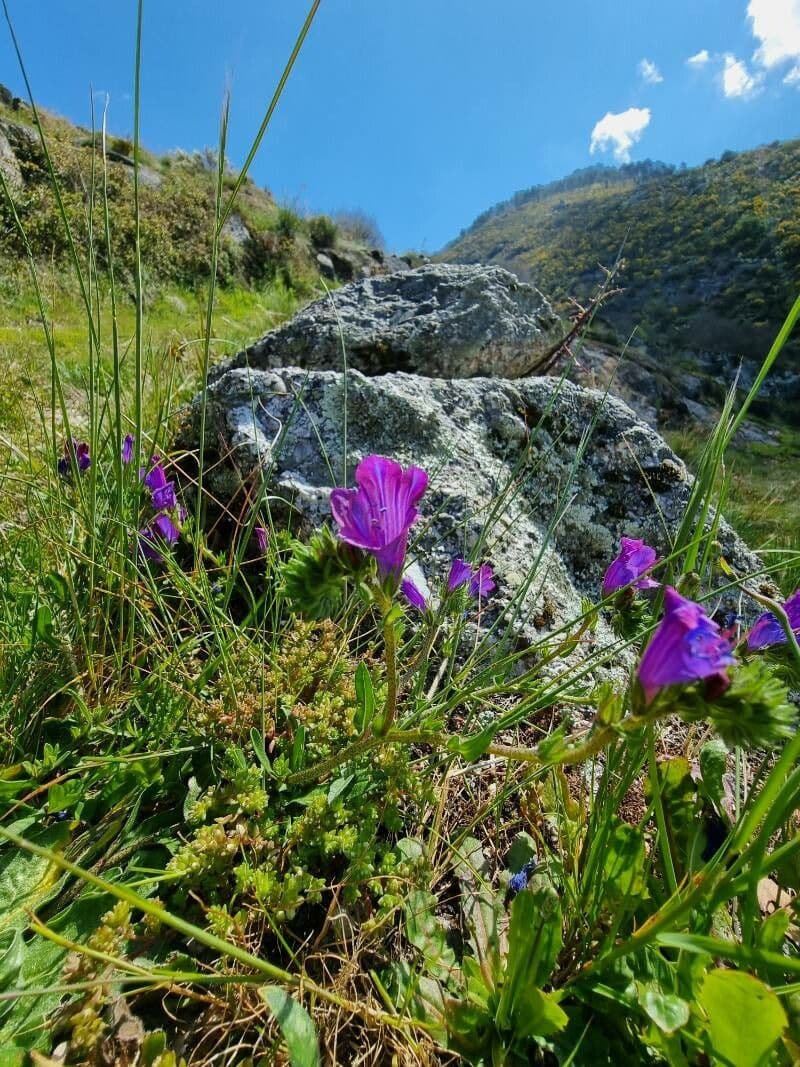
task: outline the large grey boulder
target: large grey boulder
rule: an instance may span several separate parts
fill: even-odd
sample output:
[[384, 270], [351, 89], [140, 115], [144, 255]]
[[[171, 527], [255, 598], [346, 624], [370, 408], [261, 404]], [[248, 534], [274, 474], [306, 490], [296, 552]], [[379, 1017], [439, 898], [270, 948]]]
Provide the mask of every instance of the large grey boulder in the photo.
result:
[[396, 371], [406, 371], [437, 378], [468, 378], [485, 374], [514, 378], [527, 372], [532, 363], [558, 340], [560, 328], [556, 317], [543, 295], [501, 268], [476, 265], [426, 264], [418, 268], [354, 282], [309, 305], [284, 326], [272, 331], [214, 371], [213, 378], [233, 367], [271, 368], [301, 366], [313, 369], [341, 369], [345, 352], [348, 366], [370, 375]]
[[[424, 467], [431, 475], [430, 489], [423, 502], [416, 552], [430, 583], [445, 577], [450, 559], [476, 549], [494, 565], [499, 581], [497, 608], [521, 598], [513, 628], [527, 642], [580, 615], [583, 595], [597, 600], [603, 571], [616, 553], [621, 534], [643, 538], [666, 554], [692, 488], [690, 474], [662, 438], [618, 399], [553, 378], [440, 380], [402, 373], [367, 378], [359, 372], [309, 371], [299, 368], [265, 371], [229, 368], [207, 391], [206, 485], [217, 498], [227, 502], [247, 486], [252, 493], [266, 477], [270, 492], [288, 502], [284, 514], [301, 534], [329, 518], [329, 497], [332, 486], [351, 483], [356, 462], [371, 451]], [[760, 562], [724, 522], [717, 535], [726, 559], [741, 575], [757, 571]], [[581, 652], [614, 639], [602, 620], [596, 633], [586, 636]], [[196, 446], [201, 398], [197, 398], [187, 444]]]

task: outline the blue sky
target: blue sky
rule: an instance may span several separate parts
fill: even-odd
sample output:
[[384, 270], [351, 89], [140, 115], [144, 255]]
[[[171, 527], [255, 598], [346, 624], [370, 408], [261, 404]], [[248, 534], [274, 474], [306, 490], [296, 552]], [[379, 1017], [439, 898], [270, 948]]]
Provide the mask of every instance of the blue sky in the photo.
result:
[[[324, 0], [251, 174], [281, 198], [314, 212], [358, 208], [376, 217], [391, 248], [437, 250], [482, 211], [520, 188], [557, 178], [592, 162], [650, 158], [693, 165], [722, 152], [800, 135], [800, 0], [495, 0]], [[156, 151], [216, 144], [220, 102], [226, 85], [233, 91], [229, 154], [235, 164], [244, 158], [311, 0], [144, 0], [142, 141]], [[111, 97], [109, 126], [117, 133], [130, 133], [136, 0], [7, 0], [38, 102], [76, 121], [88, 125], [90, 87]], [[22, 85], [7, 30], [0, 24], [0, 81], [21, 94]]]

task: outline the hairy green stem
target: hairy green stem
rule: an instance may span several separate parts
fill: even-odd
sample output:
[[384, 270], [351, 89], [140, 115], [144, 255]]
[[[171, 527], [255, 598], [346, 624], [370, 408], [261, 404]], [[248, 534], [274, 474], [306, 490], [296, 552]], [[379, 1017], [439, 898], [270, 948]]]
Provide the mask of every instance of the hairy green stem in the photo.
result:
[[397, 708], [398, 685], [397, 674], [397, 636], [395, 624], [390, 611], [386, 611], [384, 615], [383, 632], [387, 690], [386, 702], [384, 712], [380, 722], [375, 724], [375, 734], [379, 737], [385, 736], [390, 729], [395, 719]]

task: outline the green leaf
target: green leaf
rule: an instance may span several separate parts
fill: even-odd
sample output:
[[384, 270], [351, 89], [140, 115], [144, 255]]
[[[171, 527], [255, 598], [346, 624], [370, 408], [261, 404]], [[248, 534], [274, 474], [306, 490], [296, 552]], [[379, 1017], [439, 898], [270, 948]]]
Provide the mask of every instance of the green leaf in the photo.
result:
[[[498, 1028], [511, 1027], [522, 1036], [545, 1036], [545, 1031], [536, 1031], [526, 1022], [534, 1008], [531, 998], [532, 993], [549, 980], [562, 944], [562, 913], [557, 894], [550, 886], [542, 886], [522, 891], [513, 899], [508, 934], [508, 949], [502, 993], [497, 1011]], [[545, 1010], [537, 1000], [538, 1009]]]
[[646, 855], [644, 842], [641, 832], [636, 828], [615, 819], [615, 824], [607, 836], [603, 868], [604, 897], [608, 903], [630, 905], [646, 895], [645, 880]]
[[491, 871], [480, 842], [473, 838], [466, 838], [461, 846], [460, 859], [454, 870], [461, 887], [462, 908], [472, 947], [476, 957], [480, 961], [485, 977], [492, 973], [499, 962], [498, 914], [501, 906], [490, 887]]
[[33, 647], [39, 640], [51, 645], [55, 643], [55, 631], [51, 609], [45, 604], [40, 604], [37, 608], [33, 617], [31, 646]]
[[278, 986], [264, 986], [259, 989], [260, 996], [265, 1000], [279, 1025], [285, 1042], [291, 1067], [319, 1067], [320, 1061], [319, 1047], [315, 1027], [307, 1011], [283, 989]]
[[725, 812], [724, 799], [724, 775], [726, 771], [728, 748], [721, 739], [716, 738], [707, 742], [700, 751], [699, 761], [704, 791], [721, 815]]
[[47, 799], [47, 808], [50, 813], [64, 810], [74, 807], [83, 797], [83, 783], [76, 778], [63, 783], [55, 783], [48, 788]]
[[563, 1029], [569, 1023], [569, 1018], [551, 994], [546, 993], [534, 986], [528, 986], [520, 992], [515, 1002], [514, 1025], [514, 1034], [518, 1039], [547, 1037]]
[[268, 772], [272, 772], [272, 765], [267, 754], [262, 733], [255, 728], [251, 728], [250, 735], [251, 744], [256, 757], [262, 769]]
[[448, 751], [454, 754], [459, 755], [469, 762], [479, 759], [486, 751], [491, 744], [498, 729], [497, 724], [486, 728], [479, 733], [462, 739], [456, 736], [451, 737], [448, 741], [447, 746]]
[[338, 778], [332, 782], [328, 790], [327, 801], [329, 805], [332, 805], [338, 797], [344, 793], [355, 778], [355, 774], [351, 774], [346, 776]]
[[57, 572], [49, 572], [44, 579], [44, 585], [53, 597], [60, 603], [66, 606], [70, 605], [69, 585], [67, 581], [62, 575]]
[[357, 701], [357, 707], [353, 719], [354, 725], [358, 733], [364, 733], [372, 721], [375, 711], [375, 695], [372, 680], [368, 669], [365, 663], [361, 662], [356, 669], [354, 681]]
[[780, 908], [762, 922], [757, 931], [757, 946], [771, 952], [781, 952], [786, 934], [792, 918], [786, 909]]
[[668, 1034], [686, 1025], [690, 1017], [690, 1007], [686, 1001], [674, 994], [665, 992], [658, 986], [651, 983], [644, 988], [640, 995], [640, 1003], [646, 1013], [659, 1029]]
[[300, 725], [296, 729], [290, 755], [290, 766], [293, 771], [301, 770], [305, 764], [305, 747], [306, 731], [304, 726]]
[[508, 869], [512, 872], [517, 872], [528, 862], [537, 858], [537, 852], [535, 842], [532, 836], [526, 832], [519, 832], [513, 840], [508, 853], [506, 862]]
[[434, 912], [437, 901], [433, 894], [420, 890], [414, 890], [408, 896], [405, 902], [405, 912], [406, 918], [405, 929], [408, 940], [423, 955], [428, 972], [435, 978], [445, 981], [450, 977], [456, 966], [456, 958], [453, 949], [447, 944], [445, 930], [436, 918]]
[[708, 1019], [705, 1034], [709, 1053], [720, 1063], [734, 1067], [761, 1067], [770, 1051], [780, 1038], [787, 1024], [787, 1017], [777, 995], [759, 980], [743, 972], [719, 969], [708, 972], [699, 994], [698, 1001]]

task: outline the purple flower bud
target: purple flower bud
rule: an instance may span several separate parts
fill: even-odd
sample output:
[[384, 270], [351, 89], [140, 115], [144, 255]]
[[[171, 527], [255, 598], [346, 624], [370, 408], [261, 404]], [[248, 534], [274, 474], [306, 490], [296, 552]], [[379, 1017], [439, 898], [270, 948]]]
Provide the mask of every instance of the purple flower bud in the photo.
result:
[[261, 526], [255, 526], [253, 530], [258, 548], [261, 554], [264, 555], [267, 553], [268, 543], [268, 537], [267, 530]]
[[339, 537], [345, 542], [375, 555], [381, 577], [400, 576], [407, 549], [409, 530], [418, 517], [417, 504], [426, 490], [429, 476], [421, 469], [413, 466], [405, 470], [394, 460], [378, 455], [369, 455], [359, 463], [355, 474], [357, 489], [336, 488], [331, 495], [331, 511], [339, 529]]
[[[786, 633], [775, 615], [769, 611], [762, 614], [757, 620], [747, 635], [747, 648], [752, 651], [787, 642]], [[786, 601], [782, 606], [789, 620], [792, 629], [795, 634], [800, 636], [800, 587]]]
[[428, 606], [424, 595], [414, 582], [410, 578], [406, 578], [401, 581], [400, 589], [401, 593], [412, 607], [424, 612]]
[[643, 575], [658, 562], [657, 552], [640, 540], [622, 537], [620, 551], [616, 559], [610, 564], [603, 579], [602, 590], [603, 597], [607, 597], [612, 593], [627, 586], [637, 589], [657, 588], [659, 583], [651, 578]]
[[447, 590], [451, 592], [469, 582], [469, 592], [472, 597], [483, 599], [491, 594], [495, 590], [494, 573], [492, 567], [486, 562], [474, 570], [467, 562], [460, 558], [456, 558], [452, 562], [447, 582]]
[[727, 681], [726, 668], [735, 665], [730, 643], [721, 635], [719, 626], [708, 617], [700, 605], [681, 596], [674, 588], [667, 586], [664, 591], [665, 605], [664, 616], [646, 648], [638, 667], [638, 678], [644, 692], [645, 701], [648, 705], [658, 692], [666, 686], [685, 684], [719, 675], [719, 684]]
[[[91, 465], [91, 460], [89, 446], [87, 442], [80, 442], [74, 439], [71, 443], [65, 442], [64, 447], [64, 453], [62, 458], [58, 460], [57, 466], [58, 472], [61, 477], [68, 477], [71, 467], [71, 462], [73, 457], [79, 472], [84, 473]], [[70, 453], [70, 446], [72, 451], [72, 456]]]
[[135, 441], [135, 437], [131, 434], [127, 434], [124, 439], [121, 452], [122, 459], [122, 463], [126, 465], [131, 463], [133, 456], [133, 450]]

